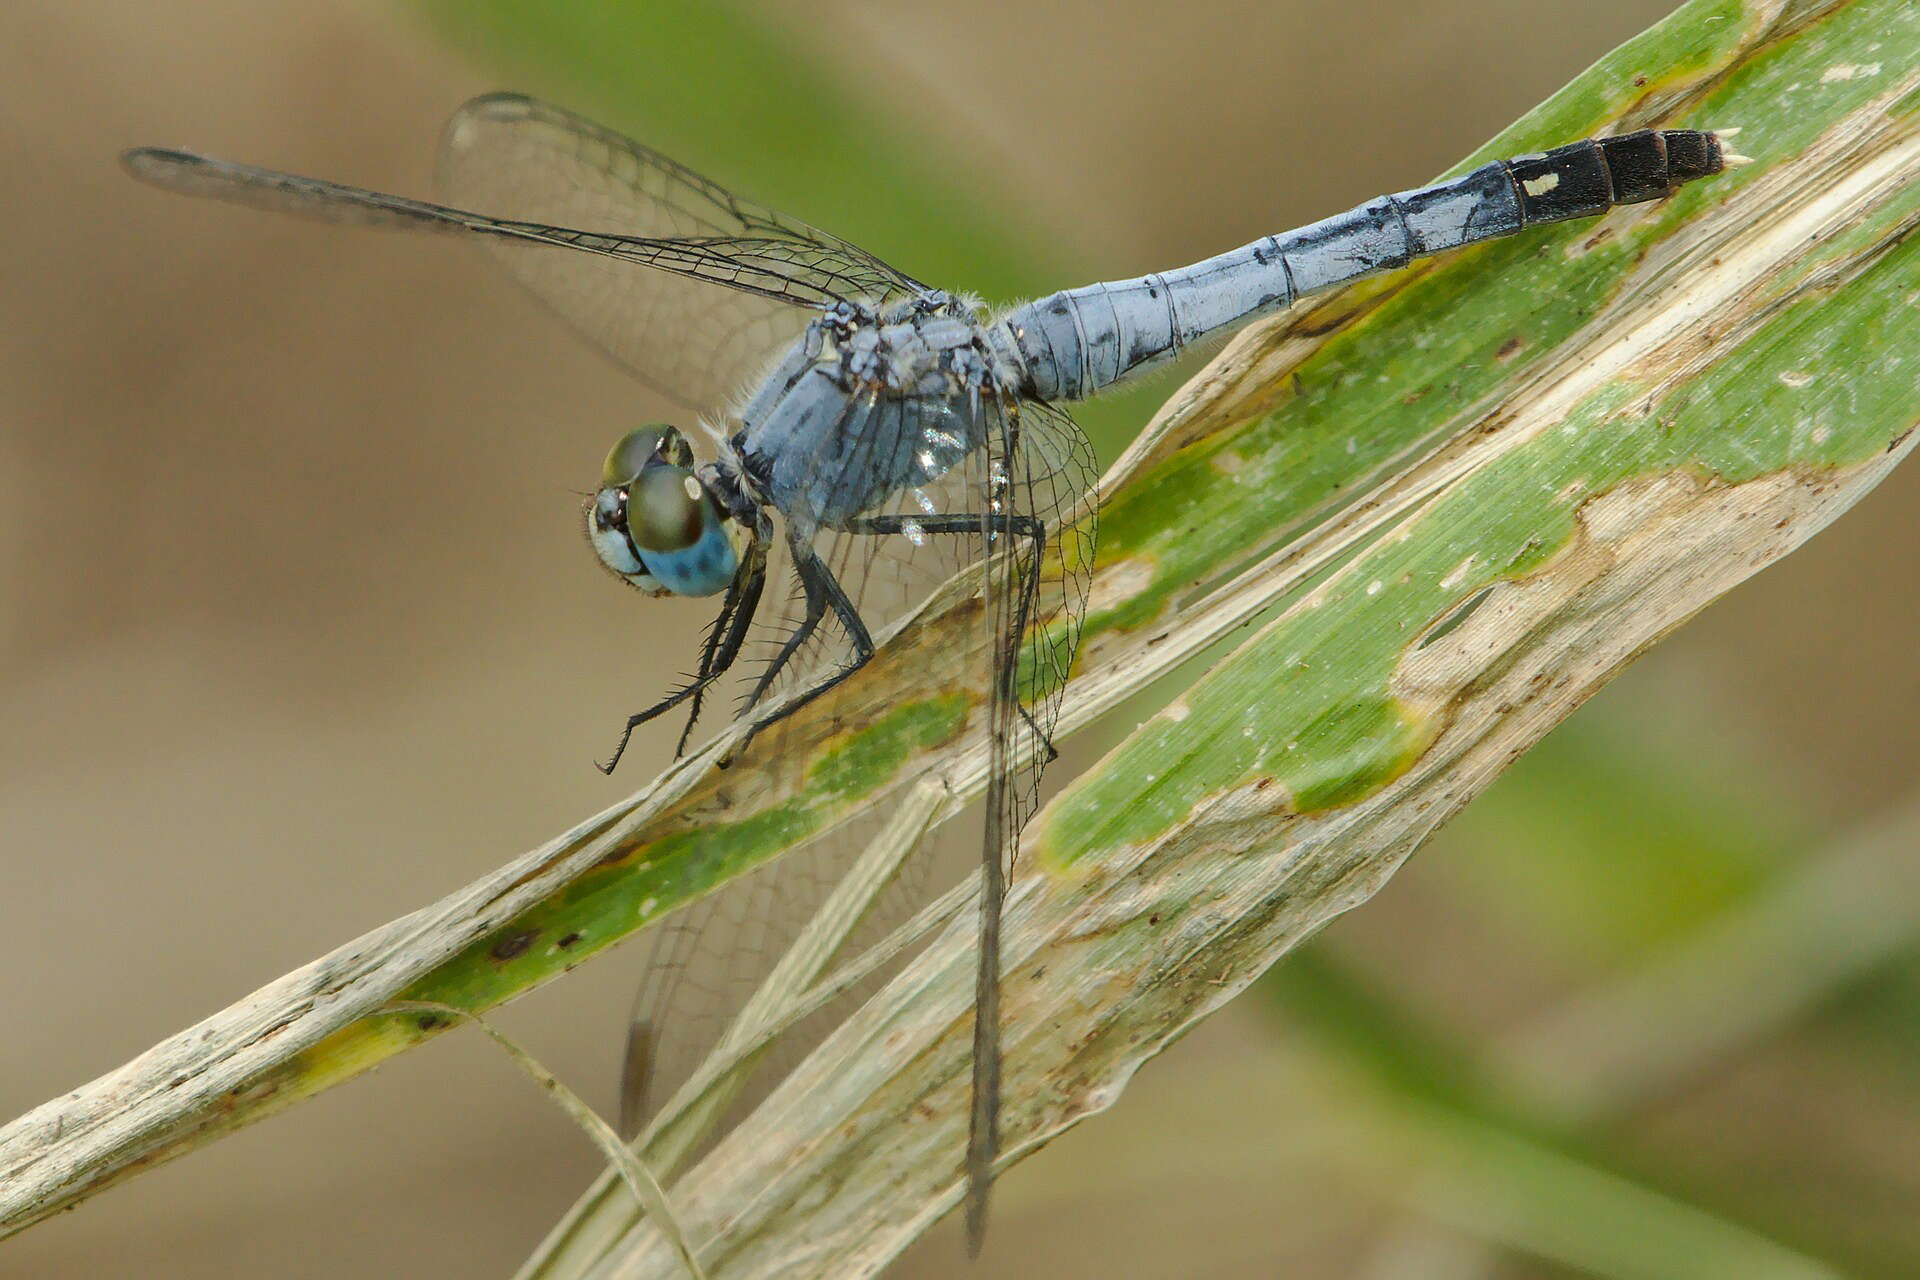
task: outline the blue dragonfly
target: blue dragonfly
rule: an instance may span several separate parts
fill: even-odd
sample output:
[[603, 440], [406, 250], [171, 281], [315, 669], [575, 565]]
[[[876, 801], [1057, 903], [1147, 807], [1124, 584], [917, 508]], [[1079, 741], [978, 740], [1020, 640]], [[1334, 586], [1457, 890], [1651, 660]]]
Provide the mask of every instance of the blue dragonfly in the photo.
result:
[[[658, 423], [627, 431], [610, 450], [586, 513], [587, 535], [602, 565], [644, 595], [721, 597], [691, 679], [627, 718], [605, 769], [611, 772], [639, 725], [684, 708], [683, 751], [709, 692], [743, 664], [759, 623], [765, 654], [741, 699], [751, 738], [843, 684], [873, 656], [880, 628], [953, 570], [981, 565], [986, 703], [978, 722], [992, 762], [983, 816], [970, 1132], [964, 1166], [970, 1247], [979, 1249], [998, 1150], [1000, 913], [1019, 833], [1034, 807], [1086, 603], [1096, 524], [1084, 501], [1095, 479], [1092, 449], [1064, 408], [1309, 295], [1449, 249], [1666, 195], [1728, 162], [1716, 133], [1652, 130], [1592, 139], [1484, 166], [1177, 269], [1065, 290], [1003, 311], [919, 281], [850, 243], [740, 197], [646, 147], [561, 109], [510, 93], [472, 100], [452, 117], [442, 145], [443, 205], [166, 149], [136, 148], [123, 158], [134, 177], [170, 190], [337, 223], [450, 234], [487, 243], [523, 285], [635, 375], [699, 417], [714, 447], [702, 462], [682, 428]], [[624, 1125], [632, 1131], [689, 988], [698, 918], [665, 929], [631, 1034]], [[764, 887], [739, 921], [765, 950], [775, 914], [801, 914], [804, 899]], [[794, 595], [786, 611], [766, 600], [775, 565]], [[709, 946], [724, 964], [733, 940]]]

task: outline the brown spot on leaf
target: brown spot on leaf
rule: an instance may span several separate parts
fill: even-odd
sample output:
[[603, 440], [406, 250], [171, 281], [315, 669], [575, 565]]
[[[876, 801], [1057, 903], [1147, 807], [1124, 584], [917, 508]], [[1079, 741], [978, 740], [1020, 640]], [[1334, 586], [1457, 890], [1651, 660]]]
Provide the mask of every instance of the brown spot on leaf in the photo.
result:
[[538, 935], [538, 930], [528, 930], [502, 937], [494, 944], [489, 953], [492, 959], [499, 961], [507, 961], [513, 959], [526, 952]]

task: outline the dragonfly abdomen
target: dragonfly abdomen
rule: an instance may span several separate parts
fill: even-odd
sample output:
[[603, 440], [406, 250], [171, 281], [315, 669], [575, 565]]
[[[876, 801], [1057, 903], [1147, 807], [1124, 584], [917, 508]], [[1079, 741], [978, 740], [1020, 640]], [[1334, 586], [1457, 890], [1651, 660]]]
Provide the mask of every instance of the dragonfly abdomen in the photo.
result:
[[1086, 398], [1132, 374], [1178, 355], [1188, 344], [1286, 307], [1298, 299], [1433, 254], [1516, 232], [1533, 225], [1601, 214], [1615, 205], [1661, 198], [1686, 182], [1722, 171], [1724, 160], [1714, 133], [1668, 129], [1586, 140], [1537, 154], [1489, 163], [1450, 181], [1379, 198], [1318, 223], [1268, 237], [1185, 268], [1064, 291], [1014, 309], [1000, 320], [1003, 348], [1010, 343], [1024, 367], [1027, 393], [1043, 400]]

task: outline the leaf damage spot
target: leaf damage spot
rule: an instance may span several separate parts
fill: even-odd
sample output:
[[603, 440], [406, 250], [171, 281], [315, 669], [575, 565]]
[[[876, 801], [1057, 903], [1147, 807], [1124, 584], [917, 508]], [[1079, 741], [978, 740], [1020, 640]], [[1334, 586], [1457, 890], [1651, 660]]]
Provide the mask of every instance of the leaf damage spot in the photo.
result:
[[1479, 560], [1478, 554], [1473, 554], [1463, 560], [1438, 583], [1443, 589], [1450, 590], [1456, 589], [1466, 582]]
[[494, 943], [489, 952], [490, 957], [496, 961], [503, 962], [514, 959], [528, 951], [538, 935], [539, 929], [521, 931], [505, 936]]
[[1087, 611], [1093, 616], [1112, 611], [1137, 599], [1152, 587], [1154, 580], [1154, 567], [1152, 561], [1142, 556], [1135, 556], [1106, 565], [1096, 578], [1089, 595]]
[[1883, 64], [1878, 62], [1857, 64], [1847, 63], [1836, 64], [1828, 68], [1821, 76], [1821, 83], [1826, 84], [1848, 81], [1876, 76], [1881, 73]]

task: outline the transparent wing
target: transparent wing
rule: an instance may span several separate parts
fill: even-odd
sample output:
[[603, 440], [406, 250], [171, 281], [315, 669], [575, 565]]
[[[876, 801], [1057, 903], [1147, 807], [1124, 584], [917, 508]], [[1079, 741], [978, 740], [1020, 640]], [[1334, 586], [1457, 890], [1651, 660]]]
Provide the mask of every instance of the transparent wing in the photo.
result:
[[[950, 449], [957, 435], [972, 434], [980, 443], [939, 477], [888, 492], [865, 511], [864, 520], [903, 529], [891, 534], [823, 530], [812, 543], [881, 645], [875, 663], [937, 664], [959, 686], [988, 694], [971, 724], [991, 734], [996, 779], [972, 839], [958, 822], [905, 864], [853, 936], [839, 960], [878, 940], [984, 856], [1006, 869], [1023, 825], [1038, 803], [1040, 775], [1052, 754], [1050, 736], [1084, 612], [1093, 543], [1092, 516], [1066, 523], [1095, 479], [1092, 449], [1072, 419], [1055, 407], [986, 395], [976, 410], [935, 398], [898, 401], [885, 429], [875, 424], [876, 406], [851, 406], [845, 428], [857, 442], [832, 461], [834, 487], [862, 485], [868, 474], [904, 475], [917, 453]], [[672, 1093], [807, 922], [873, 833], [873, 820], [831, 831], [657, 927], [647, 945], [647, 977], [637, 1004], [625, 1109], [631, 1124]], [[985, 606], [970, 644], [962, 651], [918, 652], [913, 632], [888, 645], [885, 632], [940, 584], [969, 569], [986, 575]], [[850, 657], [848, 637], [829, 620], [772, 694], [769, 703], [807, 688]], [[751, 1106], [844, 1015], [846, 1001], [784, 1036], [739, 1107]], [[774, 768], [811, 757], [780, 722], [763, 733], [752, 767]], [[763, 639], [770, 655], [801, 620], [798, 596], [787, 613], [766, 619]], [[972, 412], [979, 428], [956, 427], [956, 417]]]
[[695, 410], [714, 411], [805, 325], [811, 310], [840, 300], [897, 298], [921, 291], [917, 283], [852, 245], [740, 198], [642, 146], [563, 111], [516, 95], [491, 95], [471, 101], [454, 115], [442, 144], [441, 181], [450, 200], [487, 209], [477, 212], [173, 150], [145, 148], [127, 152], [124, 164], [136, 178], [170, 190], [334, 223], [472, 235], [493, 246], [516, 277], [586, 337], [650, 384]]
[[440, 189], [447, 201], [530, 222], [612, 232], [653, 245], [671, 245], [673, 280], [622, 271], [623, 262], [582, 255], [525, 252], [520, 244], [500, 242], [501, 260], [515, 276], [584, 335], [645, 381], [697, 410], [716, 410], [804, 327], [810, 316], [781, 302], [811, 308], [846, 299], [890, 299], [922, 292], [920, 285], [860, 248], [728, 191], [651, 149], [562, 109], [515, 94], [487, 94], [454, 112], [440, 150]]
[[985, 628], [992, 648], [988, 725], [992, 765], [982, 822], [982, 866], [966, 1213], [970, 1250], [977, 1255], [984, 1235], [987, 1197], [998, 1152], [1000, 923], [1001, 907], [1022, 828], [1038, 806], [1041, 773], [1056, 754], [1051, 739], [1084, 617], [1091, 576], [1095, 516], [1090, 506], [1079, 523], [1061, 523], [1096, 479], [1092, 447], [1064, 410], [1032, 401], [1006, 402], [988, 441], [987, 508], [1005, 517], [986, 533], [989, 565]]

